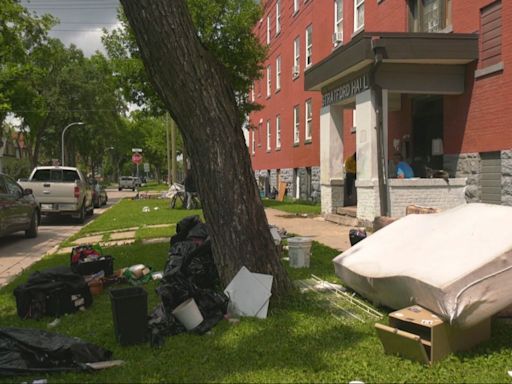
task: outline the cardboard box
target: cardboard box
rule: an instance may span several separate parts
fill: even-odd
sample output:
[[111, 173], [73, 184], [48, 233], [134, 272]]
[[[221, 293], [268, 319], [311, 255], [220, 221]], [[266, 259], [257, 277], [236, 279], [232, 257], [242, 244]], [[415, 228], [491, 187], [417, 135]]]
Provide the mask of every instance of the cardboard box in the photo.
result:
[[406, 358], [427, 364], [431, 364], [442, 359], [453, 352], [466, 350], [490, 338], [491, 330], [491, 319], [489, 318], [469, 328], [462, 328], [450, 325], [431, 312], [419, 306], [411, 306], [389, 314], [389, 326], [378, 323], [375, 324], [375, 328], [387, 354], [396, 354]]

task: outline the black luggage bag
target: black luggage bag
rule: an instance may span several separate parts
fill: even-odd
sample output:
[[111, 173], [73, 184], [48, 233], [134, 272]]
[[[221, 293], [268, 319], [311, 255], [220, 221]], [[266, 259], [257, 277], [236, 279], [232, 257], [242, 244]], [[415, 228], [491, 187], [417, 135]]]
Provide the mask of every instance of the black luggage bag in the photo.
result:
[[59, 317], [65, 314], [75, 312], [83, 308], [89, 307], [92, 303], [92, 296], [88, 285], [82, 276], [72, 272], [69, 267], [58, 267], [54, 268], [35, 272], [31, 275], [26, 283], [22, 284], [15, 288], [14, 293], [16, 299], [17, 311], [19, 317], [23, 319], [31, 318], [36, 319], [46, 316], [50, 316]]

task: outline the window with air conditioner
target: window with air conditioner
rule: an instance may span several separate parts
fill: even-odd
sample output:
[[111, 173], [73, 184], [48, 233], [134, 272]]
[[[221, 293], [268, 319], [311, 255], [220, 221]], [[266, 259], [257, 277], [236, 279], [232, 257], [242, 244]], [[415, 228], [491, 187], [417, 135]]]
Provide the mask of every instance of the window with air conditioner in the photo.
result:
[[271, 129], [270, 120], [267, 120], [266, 125], [266, 145], [267, 151], [271, 151]]
[[312, 112], [313, 114], [312, 107], [312, 99], [308, 99], [305, 103], [305, 141], [311, 141], [312, 139]]
[[271, 66], [269, 65], [268, 64], [266, 72], [267, 76], [266, 91], [267, 98], [271, 96], [271, 79], [272, 81], [271, 74]]
[[305, 67], [308, 68], [312, 63], [312, 25], [310, 25], [306, 28], [305, 39], [305, 49], [306, 53], [305, 58]]
[[293, 78], [295, 78], [299, 76], [300, 70], [300, 39], [298, 36], [294, 41], [294, 58], [292, 72]]
[[343, 44], [343, 0], [334, 0], [334, 31], [332, 39], [333, 46], [337, 46]]
[[275, 10], [276, 16], [276, 35], [280, 33], [281, 29], [281, 21], [280, 4], [280, 0], [276, 0], [276, 6]]
[[251, 132], [251, 152], [253, 156], [255, 153], [255, 131], [254, 128]]
[[294, 144], [299, 144], [300, 140], [300, 112], [299, 107], [298, 105], [294, 107], [293, 112], [294, 135]]
[[276, 149], [280, 149], [281, 147], [281, 136], [280, 119], [280, 115], [277, 115], [276, 118], [275, 128], [276, 134]]
[[364, 0], [354, 0], [354, 31], [358, 31], [364, 28]]
[[281, 88], [281, 58], [279, 55], [276, 59], [276, 91], [280, 90]]
[[451, 6], [452, 0], [408, 0], [409, 14], [409, 32], [441, 32], [451, 26]]

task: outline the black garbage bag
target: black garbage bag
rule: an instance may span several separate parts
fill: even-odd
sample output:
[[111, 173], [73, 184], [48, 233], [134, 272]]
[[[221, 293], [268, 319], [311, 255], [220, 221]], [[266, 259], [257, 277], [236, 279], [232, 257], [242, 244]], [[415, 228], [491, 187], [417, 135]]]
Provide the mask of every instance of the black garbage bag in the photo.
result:
[[186, 329], [172, 314], [168, 314], [163, 304], [162, 303], [155, 307], [149, 317], [148, 326], [150, 330], [150, 344], [154, 347], [159, 347], [163, 345], [166, 337], [175, 335], [186, 331]]
[[208, 237], [208, 233], [206, 224], [202, 223], [198, 223], [193, 227], [190, 230], [187, 235], [186, 240], [190, 240], [193, 241], [198, 244], [202, 244]]
[[66, 371], [80, 371], [90, 369], [84, 364], [110, 360], [112, 353], [106, 349], [79, 339], [36, 329], [8, 328], [0, 328], [0, 376], [11, 376], [35, 373]]
[[169, 258], [164, 270], [164, 279], [170, 280], [172, 276], [178, 273], [190, 280], [194, 284], [201, 288], [213, 288], [219, 283], [219, 277], [217, 269], [213, 259], [210, 240], [206, 239], [202, 245], [198, 245], [191, 241], [182, 241], [172, 246], [169, 252]]
[[189, 216], [184, 218], [177, 223], [176, 228], [176, 234], [171, 237], [170, 242], [171, 248], [175, 244], [186, 239], [190, 230], [197, 225], [201, 223], [199, 216], [195, 215]]
[[31, 274], [27, 282], [16, 287], [13, 292], [16, 298], [17, 312], [20, 318], [24, 319], [31, 318], [36, 319], [46, 316], [60, 316], [64, 314], [75, 312], [83, 308], [89, 307], [92, 303], [93, 299], [88, 285], [85, 281], [83, 276], [73, 272], [70, 267], [64, 266], [60, 266], [41, 271], [37, 271]]
[[168, 280], [162, 279], [157, 291], [161, 298], [162, 303], [153, 309], [148, 325], [151, 337], [150, 340], [152, 346], [162, 346], [165, 337], [175, 335], [186, 331], [185, 327], [175, 318], [172, 312], [176, 307], [191, 297], [193, 297], [204, 319], [204, 321], [192, 331], [199, 334], [204, 334], [214, 327], [220, 321], [221, 321], [226, 313], [229, 299], [224, 293], [219, 292], [209, 289], [200, 289], [187, 279], [178, 273]]
[[349, 232], [349, 238], [351, 246], [355, 245], [356, 244], [367, 237], [367, 234], [365, 230], [361, 229], [350, 229]]

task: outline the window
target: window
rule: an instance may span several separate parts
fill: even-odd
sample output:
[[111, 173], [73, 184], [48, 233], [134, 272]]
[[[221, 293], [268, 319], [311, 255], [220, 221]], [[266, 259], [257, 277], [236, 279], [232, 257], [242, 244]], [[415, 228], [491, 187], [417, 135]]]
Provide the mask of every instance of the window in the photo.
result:
[[299, 0], [293, 0], [293, 8], [294, 14], [298, 12], [299, 10]]
[[312, 137], [312, 101], [313, 100], [309, 99], [305, 102], [305, 140], [307, 141], [311, 141]]
[[294, 59], [293, 74], [293, 78], [295, 78], [299, 76], [300, 68], [300, 37], [297, 37], [294, 41]]
[[281, 145], [281, 136], [280, 119], [280, 115], [277, 115], [276, 118], [276, 149], [280, 149]]
[[281, 27], [281, 22], [280, 17], [281, 19], [280, 8], [280, 0], [277, 0], [276, 3], [276, 35], [280, 33]]
[[451, 4], [452, 0], [409, 0], [409, 32], [439, 32], [451, 25]]
[[281, 72], [281, 58], [280, 56], [276, 58], [276, 91], [280, 90], [281, 86], [281, 76], [280, 78]]
[[305, 45], [306, 49], [305, 68], [309, 67], [312, 63], [312, 25], [311, 25], [306, 28]]
[[267, 82], [266, 93], [267, 97], [270, 97], [271, 95], [271, 67], [269, 64], [267, 67]]
[[261, 95], [261, 79], [258, 79], [257, 86], [258, 87], [257, 92], [258, 97], [262, 96]]
[[491, 4], [481, 9], [480, 13], [481, 27], [481, 47], [480, 64], [482, 68], [498, 64], [502, 61], [502, 10], [501, 1], [496, 1]]
[[354, 31], [358, 31], [364, 27], [364, 0], [354, 0]]
[[293, 111], [294, 131], [294, 144], [298, 144], [300, 140], [300, 135], [299, 137], [300, 131], [299, 133], [300, 125], [300, 124], [299, 105], [295, 106]]
[[337, 46], [339, 44], [343, 42], [343, 0], [334, 0], [334, 28], [333, 41], [333, 45]]
[[254, 129], [250, 132], [252, 133], [251, 144], [251, 150], [253, 156], [255, 153], [255, 131]]
[[267, 45], [270, 44], [270, 40], [271, 26], [270, 16], [268, 16], [267, 19], [267, 28], [266, 39]]
[[254, 102], [255, 102], [255, 96], [254, 83], [253, 86], [251, 89], [251, 101]]
[[266, 125], [266, 143], [267, 151], [271, 151], [271, 131], [270, 120], [267, 120]]
[[7, 189], [7, 193], [10, 195], [18, 197], [22, 196], [22, 190], [15, 181], [10, 178], [6, 176], [5, 175], [4, 181]]

